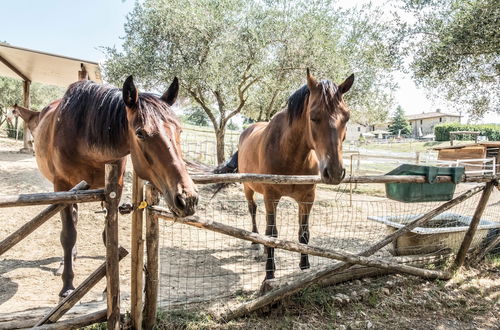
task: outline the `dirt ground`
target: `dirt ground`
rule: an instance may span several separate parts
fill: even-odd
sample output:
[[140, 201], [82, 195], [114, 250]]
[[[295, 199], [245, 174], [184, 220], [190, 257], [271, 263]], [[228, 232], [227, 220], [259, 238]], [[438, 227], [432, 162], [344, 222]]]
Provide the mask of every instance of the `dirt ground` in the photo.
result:
[[[252, 292], [258, 288], [264, 276], [264, 268], [259, 251], [251, 250], [248, 243], [217, 234], [186, 227], [177, 223], [162, 223], [160, 254], [161, 267], [160, 290], [160, 306], [166, 308], [182, 304], [210, 300], [216, 297], [228, 297], [236, 292], [245, 293]], [[59, 301], [58, 294], [62, 284], [60, 277], [55, 275], [62, 255], [62, 249], [59, 242], [60, 218], [55, 216], [24, 240], [0, 257], [0, 321], [13, 313], [24, 311], [26, 316], [54, 306]], [[385, 198], [362, 195], [353, 195], [353, 206], [349, 205], [348, 186], [344, 185], [334, 189], [319, 189], [316, 203], [310, 220], [311, 232], [311, 244], [357, 252], [386, 234], [385, 226], [367, 219], [367, 215], [408, 214], [423, 213], [437, 203], [407, 204], [388, 202]], [[39, 174], [34, 156], [17, 153], [21, 145], [11, 140], [0, 138], [0, 195], [51, 191], [51, 184]], [[104, 261], [105, 250], [101, 237], [104, 219], [99, 203], [89, 203], [80, 205], [78, 228], [78, 258], [75, 264], [75, 285], [79, 284]], [[251, 228], [246, 204], [239, 185], [233, 185], [219, 194], [214, 200], [210, 200], [214, 187], [200, 187], [202, 202], [196, 214], [205, 217], [210, 217], [218, 221], [247, 229]], [[0, 239], [5, 237], [35, 215], [43, 206], [0, 209]], [[279, 237], [296, 241], [298, 217], [295, 204], [285, 200], [280, 206], [278, 217]], [[101, 281], [74, 309], [73, 313], [80, 313], [105, 307], [102, 294], [106, 281]], [[276, 255], [277, 277], [297, 275], [299, 258], [296, 254], [280, 251]], [[130, 269], [130, 255], [120, 263], [122, 306], [127, 310], [129, 303]], [[130, 246], [130, 216], [120, 216], [120, 244], [128, 250]], [[495, 191], [484, 216], [497, 222], [500, 211], [500, 192]], [[451, 211], [466, 215], [472, 215], [477, 198]], [[131, 200], [131, 176], [128, 172], [121, 203]], [[258, 221], [260, 232], [264, 232], [265, 220], [262, 204], [258, 201], [259, 206]], [[499, 279], [487, 281], [486, 287], [498, 291]], [[327, 262], [321, 258], [311, 258], [312, 269]], [[390, 249], [385, 249], [380, 255], [390, 256]], [[469, 189], [471, 185], [460, 185], [459, 190]]]

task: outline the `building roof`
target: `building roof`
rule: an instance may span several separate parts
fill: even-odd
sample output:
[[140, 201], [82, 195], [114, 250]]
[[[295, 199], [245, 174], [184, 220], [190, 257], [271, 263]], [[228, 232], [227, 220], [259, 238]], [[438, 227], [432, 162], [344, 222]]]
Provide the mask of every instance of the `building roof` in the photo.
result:
[[424, 113], [411, 115], [406, 115], [407, 120], [416, 120], [433, 118], [440, 117], [461, 117], [460, 115], [443, 113], [441, 112], [432, 112], [428, 113]]
[[78, 73], [81, 69], [81, 64], [83, 64], [91, 80], [102, 83], [102, 78], [98, 63], [86, 60], [73, 58], [14, 46], [3, 43], [0, 43], [0, 76], [25, 79], [35, 82], [66, 87], [70, 84], [78, 80]]

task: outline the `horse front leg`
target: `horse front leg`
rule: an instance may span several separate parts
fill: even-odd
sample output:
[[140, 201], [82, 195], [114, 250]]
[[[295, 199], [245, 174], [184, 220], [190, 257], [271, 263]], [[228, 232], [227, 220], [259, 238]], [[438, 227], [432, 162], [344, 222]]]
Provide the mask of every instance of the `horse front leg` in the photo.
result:
[[76, 257], [76, 249], [77, 229], [76, 229], [78, 218], [78, 208], [76, 203], [69, 205], [61, 211], [62, 229], [60, 237], [60, 241], [63, 248], [64, 255], [63, 258], [63, 268], [62, 275], [63, 287], [59, 294], [60, 297], [65, 297], [71, 293], [74, 289], [73, 281], [74, 277], [73, 266], [73, 262]]
[[[254, 233], [258, 233], [258, 227], [257, 229], [256, 219], [257, 205], [254, 200], [253, 195], [254, 197], [254, 192], [251, 188], [246, 185], [244, 185], [244, 193], [247, 200], [248, 208], [252, 221], [252, 232]], [[255, 250], [259, 250], [260, 248], [260, 244], [253, 242], [251, 244], [251, 248]]]
[[[312, 202], [300, 202], [299, 205], [299, 232], [298, 234], [299, 238], [299, 242], [303, 244], [308, 244], [310, 236], [309, 229], [309, 217], [312, 206]], [[307, 254], [301, 254], [300, 262], [299, 266], [301, 270], [310, 268], [309, 258]]]
[[[266, 230], [265, 235], [272, 237], [278, 237], [278, 231], [276, 225], [276, 210], [280, 197], [271, 198], [267, 198], [264, 196], [265, 201], [266, 213]], [[274, 248], [265, 246], [265, 254], [267, 254], [266, 269], [266, 280], [274, 278], [274, 274], [276, 269], [275, 265], [274, 254]]]

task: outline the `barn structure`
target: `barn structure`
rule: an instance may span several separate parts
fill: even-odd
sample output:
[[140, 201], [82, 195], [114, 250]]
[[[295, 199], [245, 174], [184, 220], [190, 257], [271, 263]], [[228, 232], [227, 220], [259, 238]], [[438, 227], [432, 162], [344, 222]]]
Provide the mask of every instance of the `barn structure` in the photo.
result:
[[[89, 79], [102, 83], [102, 79], [98, 63], [86, 60], [78, 59], [10, 45], [5, 43], [0, 43], [0, 76], [14, 78], [23, 80], [23, 106], [30, 109], [30, 87], [32, 82], [37, 82], [50, 85], [65, 87], [74, 82], [81, 79]], [[33, 149], [30, 140], [29, 130], [25, 122], [24, 125], [24, 141], [24, 145], [20, 152], [32, 153]]]

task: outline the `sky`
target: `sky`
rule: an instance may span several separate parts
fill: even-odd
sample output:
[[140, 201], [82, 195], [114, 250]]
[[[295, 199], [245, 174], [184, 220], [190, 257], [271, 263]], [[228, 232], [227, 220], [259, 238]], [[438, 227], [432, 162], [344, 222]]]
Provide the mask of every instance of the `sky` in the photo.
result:
[[[127, 15], [133, 8], [135, 0], [93, 0], [79, 1], [57, 0], [0, 0], [0, 41], [5, 41], [13, 45], [92, 61], [102, 62], [105, 58], [104, 54], [100, 47], [115, 47], [120, 48], [124, 34], [124, 25]], [[412, 114], [435, 111], [438, 107], [444, 112], [456, 113], [452, 109], [444, 107], [440, 102], [428, 98], [424, 90], [419, 89], [406, 74], [399, 72], [395, 74], [396, 81], [400, 87], [395, 94], [395, 103], [401, 105], [407, 114]], [[338, 0], [340, 6], [347, 8], [367, 2], [367, 0]], [[481, 122], [488, 123], [500, 123], [500, 114], [488, 114]], [[384, 5], [385, 0], [372, 0], [376, 5]]]

